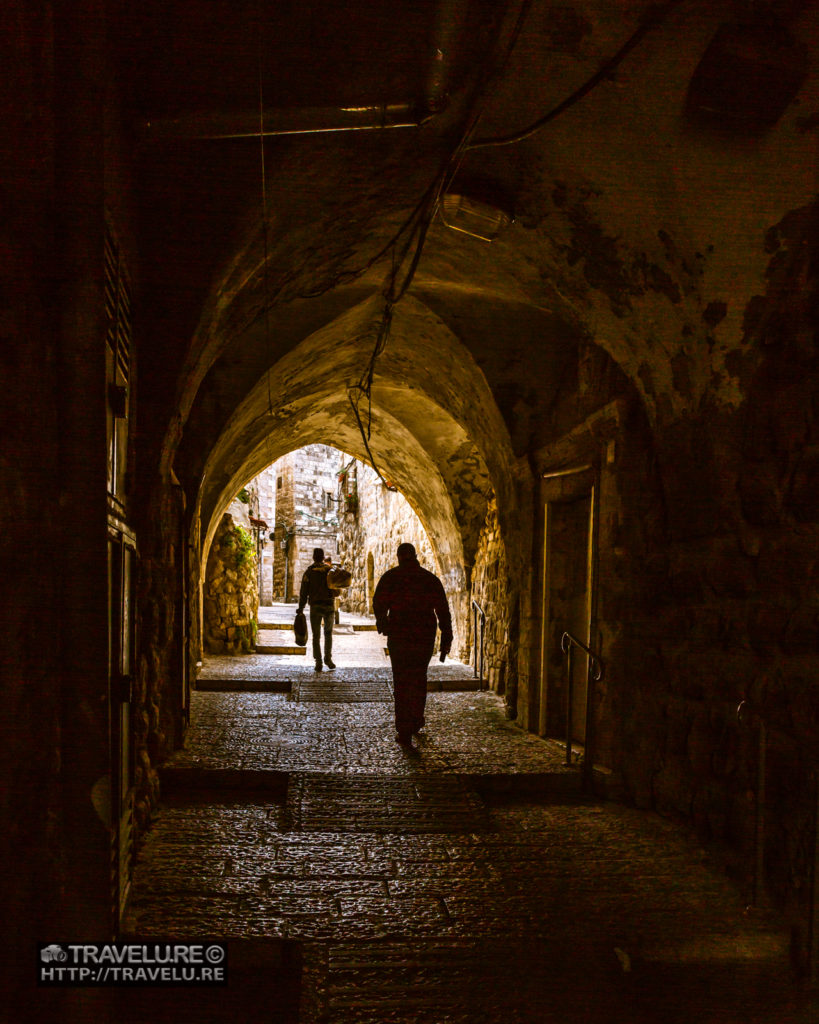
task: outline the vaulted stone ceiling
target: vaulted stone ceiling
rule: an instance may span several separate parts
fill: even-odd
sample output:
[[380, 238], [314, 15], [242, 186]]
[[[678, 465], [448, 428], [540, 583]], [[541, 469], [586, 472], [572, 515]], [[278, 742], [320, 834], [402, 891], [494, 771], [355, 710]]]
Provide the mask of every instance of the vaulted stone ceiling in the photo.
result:
[[[819, 42], [819, 15], [812, 3], [675, 2], [659, 6], [626, 0], [501, 5], [493, 0], [376, 4], [254, 3], [146, 3], [130, 9], [116, 26], [122, 55], [124, 111], [137, 143], [144, 292], [149, 301], [143, 395], [161, 453], [208, 516], [244, 478], [289, 448], [319, 439], [364, 454], [345, 391], [366, 369], [381, 311], [380, 295], [394, 250], [382, 251], [471, 129], [450, 187], [512, 209], [516, 220], [491, 244], [453, 231], [435, 217], [409, 292], [395, 308], [392, 332], [373, 381], [373, 450], [429, 523], [432, 505], [447, 494], [442, 520], [457, 521], [468, 549], [490, 487], [503, 488], [512, 458], [550, 440], [545, 414], [575, 382], [578, 345], [603, 348], [641, 395], [650, 421], [661, 426], [708, 403], [729, 408], [741, 403], [752, 356], [744, 354], [748, 334], [765, 328], [754, 319], [755, 303], [773, 287], [816, 189], [817, 73], [809, 63], [764, 126], [750, 120], [760, 105], [738, 77], [715, 122], [691, 82], [718, 29], [755, 18], [775, 18], [738, 37], [753, 75], [770, 66], [775, 85]], [[406, 103], [405, 117], [423, 113], [422, 127], [267, 137], [263, 161], [257, 126], [333, 125], [340, 109]], [[510, 145], [468, 148], [529, 126], [591, 79], [637, 31], [640, 41], [596, 86], [530, 137]], [[504, 65], [520, 14], [520, 35]], [[166, 372], [152, 377], [150, 364], [159, 360]], [[777, 33], [790, 32], [793, 49]]]

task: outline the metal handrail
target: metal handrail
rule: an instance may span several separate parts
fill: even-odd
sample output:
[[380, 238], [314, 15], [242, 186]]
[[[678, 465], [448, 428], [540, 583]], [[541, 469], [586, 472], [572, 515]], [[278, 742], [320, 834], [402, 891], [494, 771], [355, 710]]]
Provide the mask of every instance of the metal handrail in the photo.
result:
[[586, 712], [585, 749], [583, 768], [583, 783], [586, 790], [591, 792], [593, 779], [593, 683], [602, 680], [605, 664], [598, 654], [568, 631], [563, 631], [561, 638], [561, 649], [566, 656], [567, 686], [566, 717], [566, 765], [571, 766], [573, 708], [574, 698], [572, 654], [573, 648], [577, 647], [588, 655]]
[[808, 972], [810, 984], [815, 986], [819, 978], [819, 755], [794, 733], [779, 726], [770, 727], [764, 714], [748, 700], [743, 699], [736, 708], [736, 717], [739, 725], [750, 724], [754, 719], [758, 727], [757, 783], [755, 817], [755, 863], [753, 893], [754, 906], [761, 897], [764, 887], [765, 815], [767, 772], [767, 740], [769, 734], [777, 735], [797, 747], [799, 754], [809, 765], [814, 777], [814, 804], [813, 851], [808, 912]]
[[[474, 598], [471, 602], [473, 614], [474, 665], [474, 677], [480, 679], [482, 690], [484, 687], [484, 640], [486, 620], [486, 613]], [[480, 674], [478, 671], [478, 662], [479, 658], [477, 634], [478, 615], [481, 619], [480, 646]]]

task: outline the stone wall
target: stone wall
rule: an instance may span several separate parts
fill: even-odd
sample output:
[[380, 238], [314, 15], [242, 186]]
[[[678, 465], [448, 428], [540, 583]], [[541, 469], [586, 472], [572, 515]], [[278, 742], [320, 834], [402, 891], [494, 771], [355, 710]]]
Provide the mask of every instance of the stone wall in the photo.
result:
[[[752, 861], [758, 730], [752, 716], [746, 728], [737, 726], [736, 707], [743, 698], [765, 718], [768, 730], [767, 872], [772, 890], [795, 901], [806, 900], [813, 808], [809, 765], [819, 725], [819, 597], [819, 455], [819, 337], [818, 204], [791, 214], [764, 239], [769, 255], [766, 295], [755, 296], [744, 313], [745, 351], [733, 364], [743, 380], [746, 400], [738, 410], [705, 406], [696, 415], [656, 432], [668, 524], [668, 544], [652, 574], [654, 588], [635, 628], [656, 638], [644, 652], [645, 669], [638, 680], [640, 711], [627, 719], [625, 740], [638, 753], [624, 769], [637, 798], [664, 812], [691, 817], [701, 832], [727, 845], [736, 872], [745, 874]], [[783, 281], [799, 280], [798, 298]]]
[[414, 544], [420, 563], [434, 573], [439, 571], [432, 548], [420, 520], [404, 496], [386, 488], [373, 469], [355, 460], [348, 470], [351, 502], [339, 506], [350, 509], [343, 512], [339, 529], [338, 560], [353, 573], [353, 583], [345, 592], [340, 609], [362, 615], [372, 615], [372, 596], [374, 588], [385, 571], [397, 564], [396, 550], [399, 544], [405, 542]]
[[[496, 500], [494, 496], [489, 502], [486, 519], [481, 531], [472, 574], [472, 597], [480, 605], [486, 616], [484, 631], [484, 676], [491, 688], [500, 694], [505, 694], [508, 659], [509, 625], [510, 613], [508, 595], [508, 578], [505, 547], [499, 530]], [[480, 655], [480, 639], [481, 623], [479, 615], [475, 634], [475, 615], [470, 611], [471, 659], [474, 665], [476, 644]]]
[[229, 513], [225, 513], [214, 537], [207, 565], [204, 602], [204, 649], [211, 654], [231, 654], [250, 653], [254, 648], [257, 628], [259, 603], [255, 546], [250, 532]]
[[322, 547], [327, 555], [337, 556], [337, 508], [335, 500], [337, 486], [337, 475], [345, 457], [336, 449], [326, 445], [312, 444], [296, 450], [276, 461], [269, 471], [275, 479], [276, 520], [273, 548], [273, 600], [295, 602], [303, 573], [312, 562], [312, 552], [315, 547]]

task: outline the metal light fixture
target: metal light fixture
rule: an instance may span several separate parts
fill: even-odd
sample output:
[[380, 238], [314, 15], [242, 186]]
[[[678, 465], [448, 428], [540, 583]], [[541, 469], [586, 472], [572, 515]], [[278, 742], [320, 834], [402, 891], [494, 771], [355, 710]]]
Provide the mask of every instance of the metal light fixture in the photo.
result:
[[447, 227], [485, 241], [492, 242], [501, 231], [513, 222], [512, 214], [483, 200], [459, 193], [449, 192], [443, 196], [440, 210], [442, 220]]

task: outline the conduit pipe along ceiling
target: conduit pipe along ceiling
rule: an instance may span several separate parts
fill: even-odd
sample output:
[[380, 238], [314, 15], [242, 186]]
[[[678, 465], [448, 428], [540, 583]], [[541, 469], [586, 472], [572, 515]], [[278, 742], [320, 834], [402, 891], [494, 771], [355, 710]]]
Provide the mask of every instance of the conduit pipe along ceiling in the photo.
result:
[[142, 127], [143, 136], [147, 138], [232, 139], [340, 132], [365, 131], [401, 128], [418, 128], [428, 122], [438, 111], [414, 102], [397, 103], [338, 108], [328, 107], [292, 109], [269, 109], [232, 113], [191, 114], [170, 119], [157, 119], [145, 122]]
[[[419, 67], [419, 98], [396, 97], [395, 101], [362, 102], [333, 106], [266, 106], [264, 102], [264, 68], [260, 51], [258, 73], [252, 75], [258, 78], [259, 108], [220, 111], [212, 109], [169, 116], [155, 116], [143, 119], [138, 127], [144, 140], [185, 139], [235, 139], [290, 135], [362, 131], [420, 127], [447, 109], [453, 77], [468, 16], [469, 0], [440, 0], [426, 32], [429, 56], [426, 67]], [[409, 50], [418, 49], [418, 40], [414, 38], [404, 41]], [[259, 26], [259, 48], [264, 46], [265, 26]], [[373, 58], [369, 71], [377, 70], [377, 62]]]

